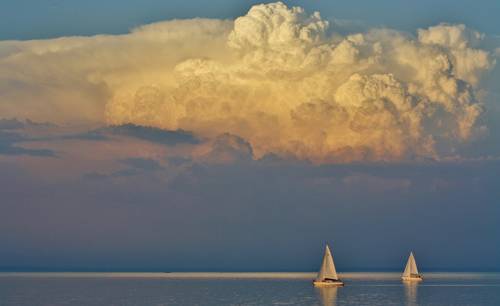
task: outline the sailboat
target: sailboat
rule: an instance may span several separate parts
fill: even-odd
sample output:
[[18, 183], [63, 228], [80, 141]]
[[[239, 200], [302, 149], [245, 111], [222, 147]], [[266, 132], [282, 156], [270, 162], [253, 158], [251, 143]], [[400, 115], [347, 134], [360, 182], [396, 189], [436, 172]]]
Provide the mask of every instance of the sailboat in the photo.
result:
[[419, 274], [416, 263], [415, 258], [413, 254], [413, 252], [411, 252], [406, 265], [405, 269], [403, 273], [402, 278], [404, 281], [422, 281], [423, 279], [421, 275]]
[[326, 245], [323, 259], [321, 267], [316, 279], [313, 282], [314, 286], [344, 286], [344, 283], [338, 278], [332, 255], [330, 249], [328, 245]]

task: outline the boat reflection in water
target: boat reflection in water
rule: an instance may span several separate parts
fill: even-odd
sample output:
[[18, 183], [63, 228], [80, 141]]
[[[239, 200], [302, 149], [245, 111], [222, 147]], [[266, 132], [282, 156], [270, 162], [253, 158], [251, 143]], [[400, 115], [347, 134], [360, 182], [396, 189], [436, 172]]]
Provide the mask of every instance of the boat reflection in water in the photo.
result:
[[406, 303], [405, 305], [410, 306], [415, 306], [419, 305], [418, 302], [417, 298], [418, 294], [418, 287], [419, 283], [417, 282], [404, 282], [405, 297]]
[[321, 305], [326, 306], [333, 306], [337, 305], [337, 293], [338, 287], [315, 287], [315, 289], [321, 301]]

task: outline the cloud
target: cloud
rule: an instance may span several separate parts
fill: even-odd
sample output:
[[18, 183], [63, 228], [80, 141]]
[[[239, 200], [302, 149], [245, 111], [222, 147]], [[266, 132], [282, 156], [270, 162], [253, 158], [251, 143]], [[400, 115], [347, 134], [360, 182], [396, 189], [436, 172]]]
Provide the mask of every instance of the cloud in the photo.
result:
[[24, 128], [24, 123], [20, 121], [15, 118], [11, 119], [2, 118], [1, 120], [0, 118], [0, 130], [6, 130], [19, 129]]
[[486, 130], [480, 119], [484, 109], [480, 96], [482, 76], [494, 67], [495, 61], [489, 52], [479, 48], [483, 35], [462, 25], [442, 24], [418, 31], [417, 36], [388, 29], [373, 29], [365, 32], [342, 35], [316, 12], [309, 14], [302, 9], [278, 2], [253, 6], [247, 14], [233, 21], [199, 19], [163, 22], [140, 27], [125, 35], [84, 37], [68, 37], [50, 40], [19, 42], [0, 42], [0, 111], [8, 116], [31, 115], [38, 120], [104, 122], [123, 128], [110, 127], [110, 133], [135, 135], [156, 141], [160, 136], [146, 136], [160, 129], [189, 131], [192, 138], [172, 135], [176, 143], [196, 143], [194, 135], [206, 139], [216, 139], [220, 135], [233, 135], [247, 142], [255, 159], [269, 154], [312, 161], [319, 163], [363, 161], [388, 161], [443, 158], [457, 153], [459, 146], [481, 135]]
[[9, 119], [7, 118], [0, 118], [0, 130], [17, 130], [27, 128], [44, 128], [55, 127], [57, 126], [53, 124], [48, 122], [36, 122], [29, 119], [27, 119], [24, 121], [14, 118]]
[[310, 16], [300, 7], [292, 7], [290, 9], [280, 2], [275, 3], [254, 5], [245, 16], [240, 17], [235, 20], [234, 27], [228, 39], [229, 46], [238, 49], [249, 49], [260, 50], [264, 49], [276, 50], [280, 52], [285, 48], [290, 46], [297, 47], [309, 47], [319, 44], [324, 40], [326, 31], [329, 25], [328, 21], [323, 20], [318, 12]]
[[136, 157], [131, 157], [124, 159], [118, 161], [127, 167], [109, 173], [105, 173], [97, 171], [93, 171], [89, 172], [83, 174], [83, 178], [87, 180], [101, 180], [111, 178], [119, 178], [128, 177], [155, 172], [160, 170], [164, 170], [164, 167], [157, 161], [153, 159]]
[[39, 140], [39, 138], [33, 135], [39, 132], [44, 133], [46, 129], [56, 127], [55, 125], [47, 122], [42, 123], [33, 121], [29, 119], [24, 120], [20, 120], [17, 118], [0, 118], [0, 155], [9, 156], [22, 156], [45, 157], [56, 157], [55, 151], [48, 149], [28, 148], [21, 146]]
[[[6, 132], [0, 130], [0, 155], [15, 156], [24, 155], [38, 157], [55, 157], [56, 155], [54, 151], [47, 149], [34, 149], [26, 148], [19, 146], [19, 144], [31, 141], [33, 140], [20, 134], [15, 132]], [[14, 125], [8, 125], [10, 129]]]
[[158, 161], [152, 159], [138, 158], [128, 158], [120, 161], [127, 166], [140, 170], [147, 171], [155, 171], [159, 170], [163, 168], [158, 162]]
[[401, 191], [407, 191], [411, 186], [411, 180], [407, 179], [398, 179], [378, 177], [364, 174], [358, 174], [360, 173], [350, 175], [342, 179], [342, 182], [347, 186], [353, 189], [358, 190], [363, 190], [367, 192], [375, 193], [379, 193]]
[[234, 135], [228, 134], [224, 134], [217, 137], [210, 145], [210, 151], [206, 155], [202, 156], [201, 160], [205, 162], [214, 163], [223, 163], [246, 162], [253, 160], [253, 150], [250, 144], [246, 141], [240, 137]]
[[188, 144], [196, 144], [201, 141], [192, 134], [192, 133], [181, 130], [172, 131], [164, 130], [158, 128], [152, 127], [141, 126], [133, 124], [125, 124], [121, 125], [114, 125], [96, 129], [81, 133], [63, 136], [63, 138], [68, 139], [95, 140], [109, 140], [114, 136], [122, 136], [135, 138], [148, 141], [154, 143], [165, 145]]

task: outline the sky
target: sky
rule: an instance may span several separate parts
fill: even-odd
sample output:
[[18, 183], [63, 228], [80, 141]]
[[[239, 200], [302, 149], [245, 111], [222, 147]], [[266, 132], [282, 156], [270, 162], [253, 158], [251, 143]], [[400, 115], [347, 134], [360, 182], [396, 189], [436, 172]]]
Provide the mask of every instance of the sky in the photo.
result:
[[[5, 0], [0, 13], [0, 39], [25, 39], [48, 38], [71, 35], [124, 34], [130, 29], [144, 24], [166, 20], [201, 17], [210, 18], [235, 18], [245, 14], [252, 5], [273, 1], [225, 0], [215, 0], [208, 2], [196, 0], [142, 0], [109, 0], [105, 1], [93, 0], [84, 1], [72, 0]], [[342, 1], [308, 0], [285, 1], [292, 6], [300, 6], [310, 11], [320, 11], [324, 17], [350, 20], [372, 25], [381, 25], [409, 31], [443, 22], [464, 23], [484, 33], [499, 34], [500, 22], [496, 17], [500, 4], [494, 0], [483, 0], [479, 6], [474, 0], [447, 0], [433, 1], [429, 0], [415, 1], [381, 0], [376, 2], [364, 0]]]
[[494, 14], [500, 9], [498, 1], [351, 1], [347, 2], [314, 0], [275, 2], [241, 1], [34, 1], [7, 1], [0, 12], [0, 271], [317, 271], [325, 242], [330, 244], [339, 271], [402, 271], [409, 252], [414, 251], [421, 271], [500, 271], [500, 178], [500, 126], [499, 85], [500, 22]]

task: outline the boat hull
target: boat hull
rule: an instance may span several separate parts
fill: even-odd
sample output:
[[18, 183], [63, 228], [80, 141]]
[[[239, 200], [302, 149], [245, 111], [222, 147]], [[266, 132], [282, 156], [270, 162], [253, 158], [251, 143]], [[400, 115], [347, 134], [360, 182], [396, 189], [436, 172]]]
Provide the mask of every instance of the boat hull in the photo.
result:
[[416, 282], [423, 281], [423, 278], [420, 276], [416, 277], [418, 276], [414, 276], [412, 277], [402, 277], [402, 280], [405, 281], [412, 282]]
[[338, 280], [334, 281], [313, 281], [314, 286], [317, 287], [340, 287], [344, 286], [344, 283], [342, 281]]

